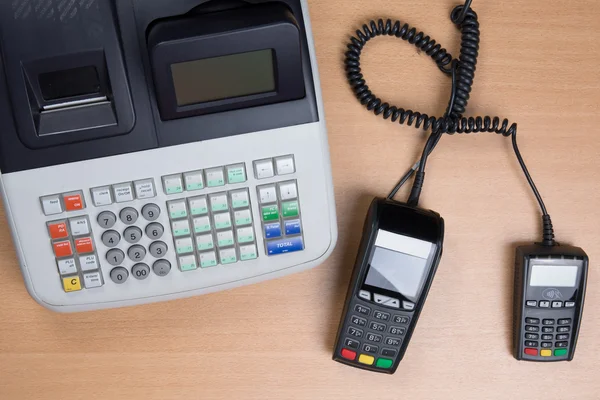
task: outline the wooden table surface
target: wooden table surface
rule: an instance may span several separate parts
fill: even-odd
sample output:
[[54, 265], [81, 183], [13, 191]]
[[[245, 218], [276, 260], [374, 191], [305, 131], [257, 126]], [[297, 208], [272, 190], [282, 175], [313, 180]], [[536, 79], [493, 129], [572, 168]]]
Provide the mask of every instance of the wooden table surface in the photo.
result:
[[[600, 257], [600, 77], [600, 2], [593, 0], [474, 1], [473, 6], [480, 16], [482, 43], [474, 88], [467, 114], [495, 114], [519, 122], [521, 149], [552, 214], [558, 240], [585, 248], [592, 260], [584, 316], [574, 362], [538, 364], [515, 361], [511, 353], [513, 256], [516, 244], [538, 240], [540, 233], [538, 209], [512, 152], [509, 140], [492, 134], [444, 137], [428, 163], [428, 174], [421, 205], [437, 210], [446, 220], [445, 252], [422, 315], [401, 367], [391, 376], [366, 372], [331, 361], [331, 352], [367, 206], [374, 196], [385, 195], [422, 149], [424, 136], [416, 130], [391, 124], [363, 111], [346, 85], [342, 67], [343, 51], [350, 33], [369, 19], [382, 16], [401, 19], [425, 31], [454, 54], [458, 54], [459, 34], [447, 18], [455, 0], [404, 1], [310, 0], [310, 6], [328, 125], [340, 232], [336, 251], [326, 263], [312, 270], [265, 283], [196, 298], [130, 308], [66, 315], [49, 312], [37, 305], [25, 291], [4, 217], [0, 223], [0, 394], [2, 400], [41, 399], [391, 399], [598, 399], [600, 395], [600, 275], [594, 265]], [[444, 111], [451, 83], [431, 61], [403, 42], [389, 38], [372, 42], [364, 54], [364, 70], [373, 89], [396, 104], [438, 115]]]

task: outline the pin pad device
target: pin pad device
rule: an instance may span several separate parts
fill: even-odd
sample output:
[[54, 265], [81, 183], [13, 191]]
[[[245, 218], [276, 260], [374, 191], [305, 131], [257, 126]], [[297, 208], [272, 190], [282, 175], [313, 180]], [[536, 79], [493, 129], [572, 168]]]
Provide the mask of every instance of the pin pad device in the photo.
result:
[[166, 2], [96, 0], [89, 2], [48, 2], [47, 7], [21, 7], [18, 3], [4, 2], [0, 5], [0, 127], [0, 160], [3, 199], [27, 290], [41, 305], [56, 311], [80, 311], [145, 303], [207, 293], [281, 276], [318, 265], [332, 252], [337, 236], [330, 163], [318, 74], [306, 1], [181, 0]]

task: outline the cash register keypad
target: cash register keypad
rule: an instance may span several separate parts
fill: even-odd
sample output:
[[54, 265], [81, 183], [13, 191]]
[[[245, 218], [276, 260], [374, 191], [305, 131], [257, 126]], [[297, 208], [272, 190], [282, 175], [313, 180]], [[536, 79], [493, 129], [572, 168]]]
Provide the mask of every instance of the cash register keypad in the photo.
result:
[[[83, 190], [40, 197], [42, 211], [52, 219], [47, 225], [64, 291], [69, 292], [96, 288], [105, 284], [101, 267], [109, 268], [106, 277], [116, 284], [123, 284], [131, 277], [141, 281], [153, 274], [164, 277], [173, 271], [171, 264], [164, 256], [174, 253], [179, 271], [184, 272], [221, 265], [225, 266], [258, 258], [257, 229], [262, 233], [265, 244], [265, 254], [270, 256], [304, 250], [304, 245], [297, 182], [288, 176], [295, 172], [295, 158], [291, 155], [256, 161], [250, 165], [257, 180], [283, 176], [286, 180], [257, 186], [260, 215], [255, 218], [251, 210], [250, 188], [244, 185], [247, 181], [247, 170], [245, 162], [163, 176], [160, 180], [162, 189], [169, 199], [164, 204], [156, 200], [157, 190], [161, 189], [152, 178], [90, 188], [90, 204], [86, 204]], [[97, 252], [90, 227], [96, 224], [101, 231], [100, 240], [106, 251]], [[87, 214], [71, 215], [75, 212], [84, 212], [89, 205], [100, 208]], [[100, 209], [114, 204], [123, 205], [117, 210]], [[163, 238], [165, 231], [171, 229], [173, 240]], [[139, 207], [130, 203], [135, 200], [144, 200], [145, 204]], [[223, 188], [215, 193], [204, 193], [204, 189]]]

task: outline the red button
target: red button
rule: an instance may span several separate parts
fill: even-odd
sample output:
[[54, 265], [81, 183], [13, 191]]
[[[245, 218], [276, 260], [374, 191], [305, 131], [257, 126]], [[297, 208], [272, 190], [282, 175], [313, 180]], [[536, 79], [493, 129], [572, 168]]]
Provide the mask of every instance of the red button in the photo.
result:
[[538, 354], [538, 350], [533, 348], [525, 348], [524, 352], [526, 355], [537, 356]]
[[62, 242], [57, 242], [53, 244], [53, 245], [55, 256], [59, 258], [64, 257], [71, 256], [73, 253], [70, 241], [60, 241]]
[[49, 233], [52, 239], [60, 239], [68, 237], [67, 227], [65, 222], [60, 222], [56, 223], [53, 223], [48, 225], [48, 227]]
[[65, 207], [66, 211], [71, 211], [80, 210], [84, 208], [83, 206], [83, 202], [81, 194], [75, 194], [73, 195], [65, 195], [64, 198]]
[[75, 245], [77, 252], [78, 253], [82, 254], [83, 253], [90, 253], [94, 251], [92, 238], [88, 237], [87, 238], [83, 238], [75, 240]]
[[355, 352], [345, 348], [341, 350], [341, 356], [349, 360], [354, 360], [356, 357], [356, 352]]

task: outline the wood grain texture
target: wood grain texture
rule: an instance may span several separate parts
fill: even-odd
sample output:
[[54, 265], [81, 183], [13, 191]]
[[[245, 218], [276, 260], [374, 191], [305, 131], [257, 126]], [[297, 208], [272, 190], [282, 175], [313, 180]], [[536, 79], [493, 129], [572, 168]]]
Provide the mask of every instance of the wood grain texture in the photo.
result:
[[[343, 51], [350, 33], [370, 18], [396, 17], [422, 29], [457, 55], [460, 36], [447, 18], [456, 1], [310, 0], [310, 6], [329, 131], [340, 233], [335, 254], [319, 268], [278, 280], [201, 297], [139, 307], [68, 315], [55, 314], [41, 308], [26, 294], [4, 218], [0, 224], [0, 400], [43, 399], [364, 399], [392, 400], [405, 399], [598, 399], [600, 360], [600, 277], [595, 263], [600, 257], [600, 80], [597, 73], [600, 62], [600, 1], [588, 0], [567, 3], [556, 0], [474, 1], [482, 29], [481, 54], [468, 114], [496, 114], [519, 122], [520, 147], [552, 214], [559, 240], [585, 248], [591, 260], [586, 308], [574, 362], [543, 364], [516, 362], [510, 352], [511, 329], [512, 265], [515, 245], [539, 239], [538, 211], [507, 140], [493, 135], [444, 137], [431, 159], [421, 203], [440, 212], [446, 220], [445, 253], [423, 313], [403, 363], [393, 377], [365, 372], [330, 361], [332, 348], [367, 206], [373, 196], [386, 194], [406, 167], [414, 161], [425, 140], [420, 132], [377, 119], [358, 106], [346, 84], [342, 67]], [[404, 106], [439, 115], [444, 109], [451, 84], [428, 59], [397, 39], [374, 40], [364, 52], [364, 69], [371, 87], [383, 97]]]

